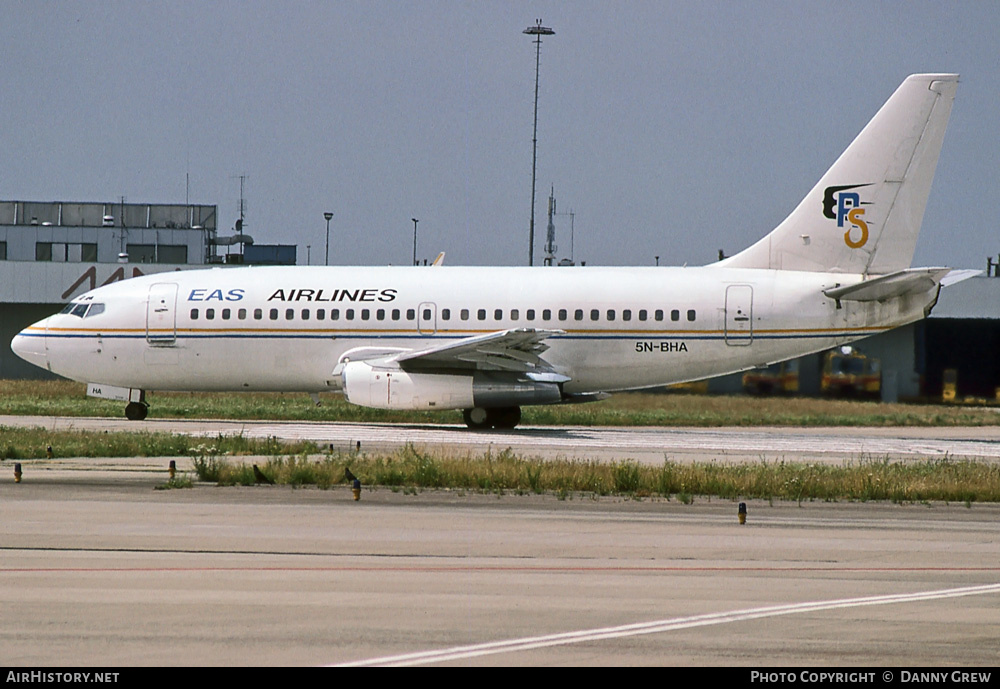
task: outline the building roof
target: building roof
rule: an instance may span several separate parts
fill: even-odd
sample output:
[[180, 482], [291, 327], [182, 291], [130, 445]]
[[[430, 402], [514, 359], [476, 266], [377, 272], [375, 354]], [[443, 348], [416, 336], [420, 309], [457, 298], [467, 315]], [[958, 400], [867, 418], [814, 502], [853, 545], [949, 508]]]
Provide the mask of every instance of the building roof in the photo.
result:
[[931, 314], [930, 318], [971, 319], [1000, 319], [1000, 277], [989, 277], [981, 275], [958, 283], [942, 288], [938, 302]]

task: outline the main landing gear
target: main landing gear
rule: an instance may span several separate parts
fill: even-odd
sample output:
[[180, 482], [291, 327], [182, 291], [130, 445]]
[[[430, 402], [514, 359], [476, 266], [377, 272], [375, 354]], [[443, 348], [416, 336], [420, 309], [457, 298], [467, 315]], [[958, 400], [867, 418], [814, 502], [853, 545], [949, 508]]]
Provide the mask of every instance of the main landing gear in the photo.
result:
[[485, 408], [477, 407], [463, 411], [463, 418], [469, 428], [479, 430], [491, 428], [501, 430], [512, 429], [516, 427], [521, 419], [521, 409], [517, 406], [512, 407], [492, 408]]

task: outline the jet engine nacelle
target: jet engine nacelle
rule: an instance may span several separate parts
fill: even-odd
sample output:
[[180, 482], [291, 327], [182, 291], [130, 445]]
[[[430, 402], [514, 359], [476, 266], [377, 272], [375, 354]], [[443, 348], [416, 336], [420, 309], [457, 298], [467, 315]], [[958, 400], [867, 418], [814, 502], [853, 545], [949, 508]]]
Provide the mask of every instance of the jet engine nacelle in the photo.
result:
[[563, 399], [557, 383], [537, 382], [519, 374], [500, 372], [477, 372], [466, 374], [407, 372], [392, 363], [347, 362], [341, 371], [345, 397], [349, 403], [373, 408], [414, 410], [490, 408], [559, 403]]

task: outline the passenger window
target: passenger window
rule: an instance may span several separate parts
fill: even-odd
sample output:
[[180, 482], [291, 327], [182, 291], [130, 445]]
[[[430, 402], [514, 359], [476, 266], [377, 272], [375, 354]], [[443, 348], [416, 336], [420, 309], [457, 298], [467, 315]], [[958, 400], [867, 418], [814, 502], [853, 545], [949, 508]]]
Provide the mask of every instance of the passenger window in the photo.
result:
[[391, 313], [391, 317], [393, 321], [397, 321], [400, 320], [401, 314], [400, 310], [398, 309], [393, 309]]
[[460, 313], [461, 320], [465, 321], [469, 319], [470, 313], [468, 309], [462, 309]]
[[450, 309], [444, 308], [446, 309], [442, 309], [441, 314], [442, 320], [446, 320], [444, 321], [450, 320]]
[[339, 320], [340, 316], [340, 314], [339, 309], [331, 309], [330, 314], [330, 320], [335, 320], [333, 321]]
[[238, 310], [238, 318], [241, 320], [245, 320], [247, 317], [247, 310], [244, 308], [242, 308]]
[[696, 314], [695, 310], [692, 309], [687, 311], [687, 321], [692, 322], [696, 320]]
[[494, 314], [494, 320], [499, 321], [503, 319], [503, 313], [502, 309], [495, 309]]
[[615, 310], [613, 309], [608, 309], [606, 313], [608, 322], [609, 321], [614, 321], [615, 319]]
[[662, 309], [657, 309], [655, 312], [655, 316], [654, 316], [656, 321], [662, 321], [664, 317], [664, 313]]
[[679, 321], [680, 319], [680, 314], [679, 310], [675, 309], [671, 311], [671, 321]]
[[406, 314], [406, 318], [408, 321], [412, 321], [416, 319], [416, 314], [415, 309], [407, 309]]
[[385, 310], [383, 309], [378, 309], [376, 312], [376, 316], [377, 320], [381, 321], [385, 320]]
[[582, 321], [584, 317], [584, 313], [582, 309], [576, 309], [574, 313], [574, 318], [578, 321]]
[[558, 313], [558, 317], [560, 321], [565, 321], [568, 317], [568, 313], [566, 309], [559, 309]]
[[285, 312], [285, 319], [290, 321], [294, 319], [294, 309], [290, 308], [288, 308]]
[[512, 309], [510, 313], [510, 316], [511, 320], [518, 320], [519, 316], [519, 310], [517, 309]]
[[278, 309], [276, 308], [272, 308], [269, 312], [269, 316], [270, 320], [278, 320], [279, 314]]
[[549, 309], [544, 309], [542, 312], [542, 320], [548, 321], [551, 320], [551, 310]]
[[352, 320], [354, 319], [355, 313], [354, 309], [346, 309], [345, 312], [345, 319], [348, 320]]
[[190, 312], [190, 318], [193, 320], [197, 320], [199, 316], [199, 311], [197, 308], [193, 308]]
[[257, 307], [254, 311], [253, 315], [255, 320], [262, 320], [263, 316], [263, 314], [262, 309], [258, 308]]
[[640, 321], [646, 321], [647, 319], [647, 312], [644, 308], [638, 312], [638, 317]]
[[629, 321], [631, 320], [632, 314], [631, 310], [627, 309], [625, 309], [622, 313], [622, 320], [625, 321]]
[[426, 321], [430, 321], [432, 318], [432, 310], [430, 309], [425, 308], [423, 311], [423, 320]]
[[211, 308], [207, 308], [205, 313], [206, 319], [211, 320], [213, 320], [215, 315], [215, 310]]
[[361, 312], [361, 319], [366, 321], [369, 320], [370, 316], [370, 310], [368, 309], [362, 309]]
[[598, 309], [592, 309], [590, 313], [590, 319], [593, 321], [598, 321], [600, 316], [600, 313]]
[[221, 315], [223, 320], [229, 320], [231, 315], [231, 310], [228, 308], [226, 308], [222, 310]]
[[526, 312], [526, 320], [531, 321], [535, 320], [535, 310], [533, 309], [528, 309]]
[[319, 320], [325, 320], [325, 309], [317, 309], [316, 314], [316, 319]]
[[479, 309], [477, 312], [477, 316], [478, 320], [482, 321], [486, 319], [486, 310], [484, 309]]
[[310, 316], [310, 310], [308, 309], [302, 309], [301, 314], [302, 321], [303, 320], [309, 320]]

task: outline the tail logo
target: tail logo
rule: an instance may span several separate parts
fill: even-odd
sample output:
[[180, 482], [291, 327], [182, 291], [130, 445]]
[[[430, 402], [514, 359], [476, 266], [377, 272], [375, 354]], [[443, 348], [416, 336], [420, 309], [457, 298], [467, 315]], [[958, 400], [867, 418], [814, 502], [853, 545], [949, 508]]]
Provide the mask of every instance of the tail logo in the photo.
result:
[[[860, 194], [849, 190], [872, 186], [868, 184], [864, 184], [827, 187], [824, 192], [823, 205], [823, 213], [824, 217], [835, 220], [840, 228], [845, 227], [845, 223], [850, 223], [844, 235], [845, 244], [850, 248], [855, 249], [865, 246], [869, 237], [868, 225], [864, 219], [865, 209], [861, 207], [863, 204], [860, 199]], [[852, 238], [852, 233], [856, 229], [859, 233], [857, 239]]]

